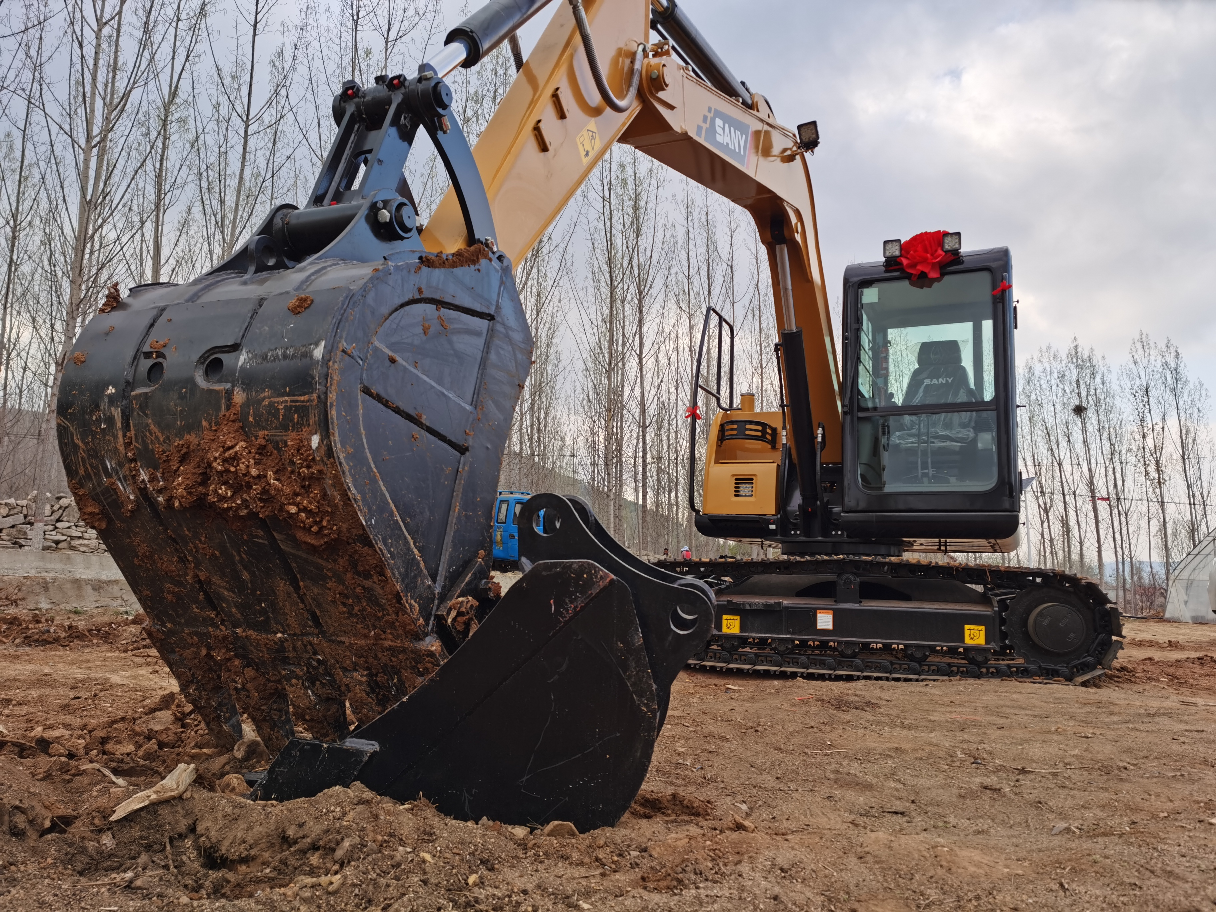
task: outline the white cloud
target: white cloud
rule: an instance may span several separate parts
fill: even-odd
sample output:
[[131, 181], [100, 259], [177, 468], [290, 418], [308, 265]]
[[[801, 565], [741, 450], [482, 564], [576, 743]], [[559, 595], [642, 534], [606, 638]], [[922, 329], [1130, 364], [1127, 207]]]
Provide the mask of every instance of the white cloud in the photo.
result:
[[736, 72], [770, 100], [784, 122], [817, 118], [824, 141], [812, 164], [825, 265], [832, 288], [848, 262], [877, 259], [881, 239], [939, 228], [962, 230], [966, 247], [1009, 245], [1013, 250], [1022, 327], [1017, 342], [1023, 355], [1048, 342], [1066, 344], [1073, 334], [1119, 361], [1137, 330], [1174, 338], [1209, 387], [1216, 388], [1216, 313], [1207, 274], [1216, 246], [1216, 54], [1216, 4], [1087, 3], [1043, 4], [751, 3], [743, 20], [734, 1], [686, 0], [682, 5]]

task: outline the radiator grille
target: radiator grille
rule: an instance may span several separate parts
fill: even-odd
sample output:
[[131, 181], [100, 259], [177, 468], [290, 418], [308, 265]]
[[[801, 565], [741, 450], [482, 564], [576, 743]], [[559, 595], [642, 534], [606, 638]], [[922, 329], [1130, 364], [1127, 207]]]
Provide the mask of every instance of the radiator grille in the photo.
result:
[[734, 480], [734, 497], [741, 498], [750, 498], [754, 496], [755, 492], [755, 477], [736, 477]]

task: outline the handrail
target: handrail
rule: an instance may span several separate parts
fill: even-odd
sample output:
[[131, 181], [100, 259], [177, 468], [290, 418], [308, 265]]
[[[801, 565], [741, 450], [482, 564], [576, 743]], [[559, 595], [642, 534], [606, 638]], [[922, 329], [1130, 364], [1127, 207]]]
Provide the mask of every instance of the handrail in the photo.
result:
[[[696, 478], [697, 424], [700, 419], [700, 393], [704, 392], [713, 398], [721, 412], [734, 410], [734, 325], [719, 311], [711, 305], [707, 309], [703, 324], [694, 373], [690, 387], [690, 403], [686, 411], [686, 418], [690, 421], [688, 491], [689, 506], [695, 514], [700, 515], [701, 511], [696, 503], [695, 488]], [[715, 384], [712, 389], [701, 382], [706, 342], [709, 337], [710, 321], [713, 316], [717, 316], [717, 340]], [[728, 333], [729, 355], [727, 365], [727, 403], [723, 404], [722, 399], [724, 326]]]

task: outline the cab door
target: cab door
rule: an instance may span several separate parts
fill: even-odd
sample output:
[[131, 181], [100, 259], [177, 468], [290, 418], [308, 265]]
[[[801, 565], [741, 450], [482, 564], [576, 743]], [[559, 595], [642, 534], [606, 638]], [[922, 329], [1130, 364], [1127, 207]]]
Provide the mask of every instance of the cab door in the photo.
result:
[[525, 498], [511, 498], [509, 513], [504, 529], [506, 533], [504, 543], [504, 552], [507, 560], [518, 561], [519, 557], [518, 526], [518, 518]]
[[496, 503], [494, 519], [493, 546], [493, 556], [495, 560], [516, 560], [518, 556], [518, 550], [517, 539], [515, 543], [515, 554], [508, 557], [507, 540], [507, 528], [510, 517], [511, 499], [501, 496]]
[[1006, 247], [964, 254], [939, 280], [919, 285], [877, 263], [850, 266], [846, 271], [846, 365], [843, 508], [838, 521], [846, 531], [868, 537], [913, 540], [1006, 542], [1016, 534], [1020, 522], [1015, 420], [1012, 301], [1008, 292], [1012, 265]]

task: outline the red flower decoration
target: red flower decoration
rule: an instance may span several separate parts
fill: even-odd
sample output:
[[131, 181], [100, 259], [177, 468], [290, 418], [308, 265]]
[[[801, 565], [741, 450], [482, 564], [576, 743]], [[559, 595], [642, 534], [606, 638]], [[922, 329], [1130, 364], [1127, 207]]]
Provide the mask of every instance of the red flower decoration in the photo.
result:
[[699, 405], [692, 405], [687, 407], [684, 415], [685, 419], [701, 420], [702, 416]]
[[956, 254], [942, 251], [942, 238], [946, 231], [932, 231], [920, 233], [903, 242], [899, 262], [914, 279], [922, 272], [929, 279], [941, 278], [940, 267], [958, 258]]
[[994, 296], [998, 295], [1004, 291], [1012, 289], [1012, 285], [1005, 281], [1002, 281], [1001, 285], [997, 289], [992, 292], [993, 297]]

